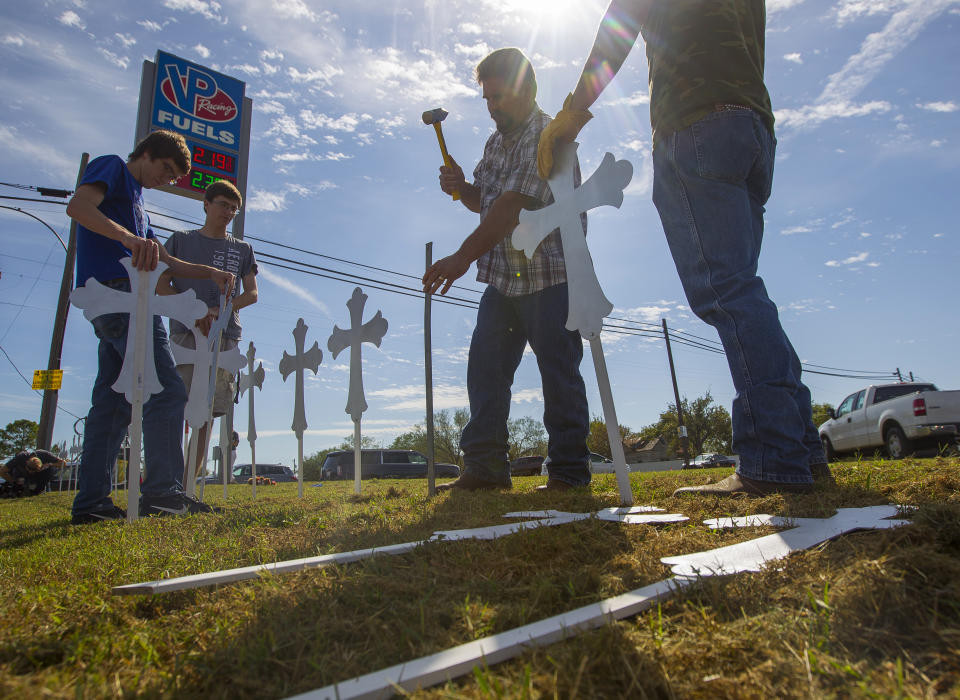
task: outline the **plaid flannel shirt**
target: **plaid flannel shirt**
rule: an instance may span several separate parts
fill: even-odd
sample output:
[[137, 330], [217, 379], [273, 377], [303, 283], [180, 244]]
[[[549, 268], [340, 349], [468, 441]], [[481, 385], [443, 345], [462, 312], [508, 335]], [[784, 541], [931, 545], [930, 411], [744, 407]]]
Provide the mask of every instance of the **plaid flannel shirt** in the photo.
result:
[[[548, 183], [540, 178], [537, 169], [537, 148], [541, 132], [552, 119], [536, 105], [527, 120], [507, 136], [495, 130], [486, 143], [483, 156], [473, 173], [474, 185], [480, 188], [481, 204], [481, 221], [485, 218], [493, 203], [502, 192], [511, 191], [531, 197], [539, 202], [538, 210], [554, 201]], [[566, 281], [566, 272], [559, 229], [555, 229], [545, 238], [531, 259], [512, 245], [512, 232], [477, 260], [477, 280], [494, 286], [498, 291], [507, 296], [519, 296], [533, 293]], [[575, 169], [575, 185], [580, 185], [580, 173], [578, 165]], [[580, 216], [586, 233], [586, 214]]]

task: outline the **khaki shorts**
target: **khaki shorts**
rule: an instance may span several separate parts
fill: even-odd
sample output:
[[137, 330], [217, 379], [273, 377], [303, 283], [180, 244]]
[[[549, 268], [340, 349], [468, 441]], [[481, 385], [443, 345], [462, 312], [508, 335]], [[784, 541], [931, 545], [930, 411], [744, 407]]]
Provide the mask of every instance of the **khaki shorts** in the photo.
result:
[[[226, 414], [232, 404], [237, 393], [236, 376], [218, 367], [213, 406], [213, 417], [220, 417]], [[170, 341], [190, 349], [195, 349], [195, 343], [193, 333], [181, 334], [171, 334]], [[189, 394], [193, 376], [193, 365], [177, 365], [177, 370], [183, 381]], [[221, 336], [220, 351], [236, 348], [238, 344], [237, 340]]]

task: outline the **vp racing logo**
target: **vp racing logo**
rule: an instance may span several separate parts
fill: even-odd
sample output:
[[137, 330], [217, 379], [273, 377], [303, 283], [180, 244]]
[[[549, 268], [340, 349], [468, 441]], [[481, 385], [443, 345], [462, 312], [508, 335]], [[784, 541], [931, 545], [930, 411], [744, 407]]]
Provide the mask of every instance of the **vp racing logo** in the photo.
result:
[[226, 122], [235, 118], [238, 113], [238, 107], [230, 96], [218, 87], [214, 77], [193, 67], [187, 67], [186, 75], [180, 75], [180, 68], [174, 64], [165, 65], [167, 75], [162, 82], [161, 89], [165, 97], [178, 108], [187, 114], [207, 121]]

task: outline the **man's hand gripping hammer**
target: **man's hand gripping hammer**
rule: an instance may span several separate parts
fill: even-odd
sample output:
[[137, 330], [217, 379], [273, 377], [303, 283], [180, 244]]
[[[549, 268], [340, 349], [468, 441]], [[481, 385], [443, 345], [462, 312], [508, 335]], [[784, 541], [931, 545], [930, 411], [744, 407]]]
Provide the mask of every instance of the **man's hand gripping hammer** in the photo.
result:
[[[446, 167], [452, 167], [451, 161], [447, 151], [441, 127], [441, 123], [446, 117], [449, 114], [441, 108], [437, 108], [423, 112], [422, 119], [425, 124], [434, 126], [443, 158]], [[452, 198], [455, 202], [460, 199], [460, 194], [457, 189], [452, 192]]]

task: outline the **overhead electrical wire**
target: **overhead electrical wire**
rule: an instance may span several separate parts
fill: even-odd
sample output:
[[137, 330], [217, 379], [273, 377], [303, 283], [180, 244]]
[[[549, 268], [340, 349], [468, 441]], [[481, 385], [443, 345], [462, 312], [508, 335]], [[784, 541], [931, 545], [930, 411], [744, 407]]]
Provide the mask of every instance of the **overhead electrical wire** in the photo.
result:
[[[313, 264], [304, 261], [257, 251], [256, 256], [267, 265], [330, 280], [354, 284], [360, 281], [371, 288], [404, 296], [423, 299], [425, 295], [422, 289]], [[664, 338], [662, 324], [614, 316], [610, 316], [603, 322], [602, 331], [619, 335], [641, 337]], [[419, 281], [420, 276], [327, 255], [245, 233], [244, 238], [280, 248], [374, 271]], [[847, 369], [802, 362], [803, 371], [819, 375], [859, 379], [887, 379], [897, 377], [897, 372]], [[714, 354], [725, 354], [722, 345], [719, 341], [702, 337], [688, 331], [668, 328], [671, 343]], [[431, 301], [457, 307], [475, 309], [480, 305], [477, 300], [441, 295], [431, 295]], [[148, 209], [147, 213], [199, 227], [201, 223], [172, 214]], [[58, 201], [0, 195], [0, 199], [8, 199], [37, 203], [66, 204]], [[451, 288], [474, 294], [482, 294], [480, 290], [453, 284]], [[176, 229], [152, 223], [152, 228], [173, 233]], [[29, 186], [1, 184], [22, 189], [38, 189]]]

